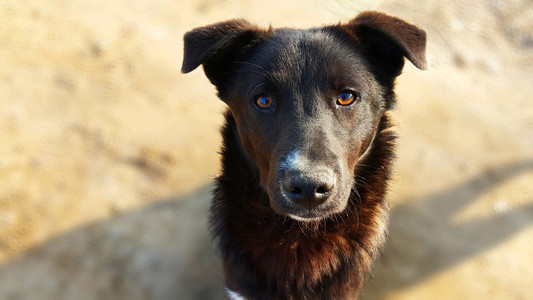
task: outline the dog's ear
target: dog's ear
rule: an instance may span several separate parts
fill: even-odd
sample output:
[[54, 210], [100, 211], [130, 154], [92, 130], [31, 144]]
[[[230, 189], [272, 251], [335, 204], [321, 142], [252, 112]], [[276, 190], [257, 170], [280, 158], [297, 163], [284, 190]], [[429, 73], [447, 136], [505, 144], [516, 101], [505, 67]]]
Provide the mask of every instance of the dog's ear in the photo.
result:
[[235, 67], [235, 61], [244, 55], [265, 36], [268, 31], [262, 30], [246, 21], [241, 19], [235, 19], [194, 29], [186, 33], [184, 37], [184, 55], [181, 72], [186, 73], [191, 72], [200, 65], [203, 65], [204, 71], [209, 80], [216, 86], [220, 94], [224, 94], [228, 77], [231, 77], [232, 71]]
[[426, 35], [425, 31], [398, 18], [383, 13], [371, 11], [367, 11], [360, 14], [345, 25], [340, 25], [342, 29], [352, 34], [361, 44], [363, 52], [366, 57], [373, 66], [380, 72], [384, 72], [392, 80], [401, 73], [404, 65], [404, 57], [410, 60], [419, 69], [427, 69], [426, 54]]

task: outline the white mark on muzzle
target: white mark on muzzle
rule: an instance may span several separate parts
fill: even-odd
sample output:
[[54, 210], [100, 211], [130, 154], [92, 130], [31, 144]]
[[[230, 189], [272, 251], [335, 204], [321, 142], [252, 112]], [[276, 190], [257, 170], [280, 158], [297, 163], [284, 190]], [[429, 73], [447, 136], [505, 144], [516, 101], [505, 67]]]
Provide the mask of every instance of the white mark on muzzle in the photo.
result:
[[281, 168], [285, 170], [304, 170], [306, 166], [306, 159], [302, 156], [298, 150], [294, 150], [289, 153], [281, 164]]

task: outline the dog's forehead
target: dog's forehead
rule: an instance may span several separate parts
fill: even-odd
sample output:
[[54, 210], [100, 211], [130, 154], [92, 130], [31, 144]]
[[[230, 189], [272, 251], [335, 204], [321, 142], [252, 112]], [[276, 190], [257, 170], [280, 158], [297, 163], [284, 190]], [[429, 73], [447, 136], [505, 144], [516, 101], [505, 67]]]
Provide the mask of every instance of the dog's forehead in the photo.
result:
[[237, 76], [232, 87], [233, 92], [237, 99], [244, 97], [248, 99], [260, 94], [270, 94], [277, 97], [279, 102], [282, 99], [291, 99], [310, 103], [324, 100], [323, 95], [334, 91], [338, 92], [344, 89], [350, 89], [359, 92], [362, 97], [377, 99], [380, 92], [380, 88], [357, 44], [348, 37], [341, 36], [327, 28], [306, 29], [308, 30], [290, 29], [276, 29], [254, 49], [248, 57], [236, 62], [237, 69], [233, 71]]
[[356, 73], [360, 70], [365, 69], [355, 50], [336, 36], [324, 29], [311, 29], [303, 30], [282, 28], [275, 30], [272, 34], [256, 51], [253, 60], [261, 66], [264, 71], [268, 71], [269, 76], [276, 81], [285, 82], [300, 79], [317, 80], [321, 81], [326, 80], [331, 77], [336, 77], [341, 76], [345, 73]]

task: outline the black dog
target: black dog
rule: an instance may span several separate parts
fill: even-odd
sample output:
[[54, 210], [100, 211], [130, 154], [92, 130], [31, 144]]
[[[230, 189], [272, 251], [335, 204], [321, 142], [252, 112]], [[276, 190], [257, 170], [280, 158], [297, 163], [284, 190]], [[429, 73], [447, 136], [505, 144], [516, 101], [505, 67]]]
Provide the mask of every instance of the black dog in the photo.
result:
[[397, 18], [376, 12], [364, 12], [348, 23], [305, 30], [287, 29], [260, 29], [243, 20], [233, 20], [195, 29], [184, 35], [184, 58], [182, 72], [187, 73], [202, 65], [206, 75], [216, 87], [220, 98], [229, 106], [223, 131], [222, 173], [218, 178], [210, 216], [214, 233], [219, 240], [228, 292], [234, 299], [355, 299], [359, 293], [366, 275], [384, 243], [389, 210], [384, 199], [394, 153], [394, 136], [387, 113], [395, 105], [394, 82], [404, 66], [404, 56], [420, 69], [426, 68], [425, 49], [426, 35], [424, 31]]

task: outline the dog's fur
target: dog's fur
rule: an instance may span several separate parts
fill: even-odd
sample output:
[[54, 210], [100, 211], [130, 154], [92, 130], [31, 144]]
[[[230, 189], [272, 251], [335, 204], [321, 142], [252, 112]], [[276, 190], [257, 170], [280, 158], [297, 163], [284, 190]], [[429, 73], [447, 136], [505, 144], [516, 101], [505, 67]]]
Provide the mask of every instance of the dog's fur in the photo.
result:
[[[384, 243], [388, 214], [385, 198], [394, 152], [394, 136], [387, 112], [394, 107], [395, 97], [393, 90], [395, 77], [401, 73], [405, 57], [420, 69], [425, 69], [426, 32], [397, 18], [376, 12], [363, 12], [348, 23], [303, 30], [287, 29], [260, 29], [243, 20], [233, 20], [192, 30], [184, 36], [185, 50], [182, 72], [187, 73], [202, 65], [206, 75], [216, 87], [220, 98], [229, 106], [223, 131], [222, 174], [218, 177], [210, 215], [214, 234], [218, 239], [223, 260], [226, 284], [232, 295], [238, 294], [247, 299], [355, 299], [359, 293], [366, 275]], [[357, 99], [353, 104], [345, 106], [339, 104], [337, 96], [345, 92]], [[253, 102], [262, 96], [273, 100], [273, 106], [265, 108], [257, 107]]]

